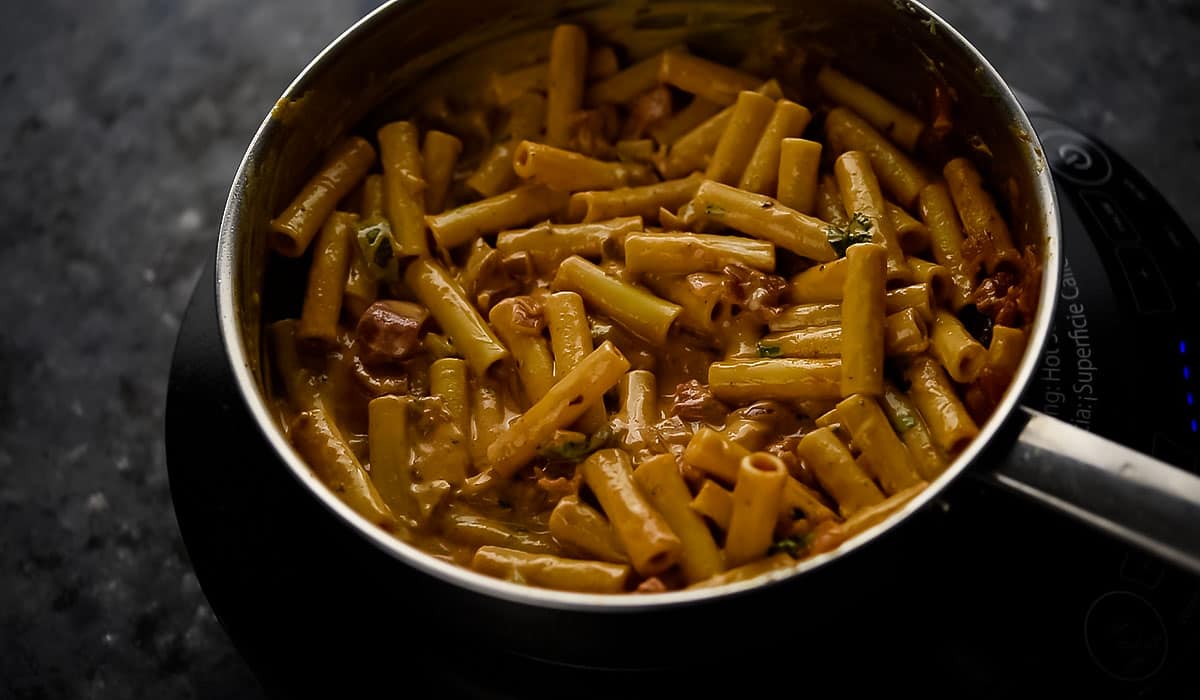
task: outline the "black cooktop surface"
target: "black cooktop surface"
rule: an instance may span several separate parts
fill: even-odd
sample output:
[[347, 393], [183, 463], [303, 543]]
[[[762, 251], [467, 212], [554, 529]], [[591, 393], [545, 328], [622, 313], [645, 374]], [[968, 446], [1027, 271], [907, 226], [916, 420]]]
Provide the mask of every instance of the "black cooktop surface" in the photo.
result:
[[[915, 526], [921, 543], [904, 565], [920, 574], [904, 590], [905, 609], [884, 611], [850, 643], [822, 644], [823, 630], [804, 627], [806, 601], [769, 614], [796, 628], [794, 647], [760, 649], [750, 640], [698, 639], [694, 666], [622, 672], [546, 665], [473, 644], [472, 638], [442, 639], [425, 623], [379, 630], [371, 614], [377, 605], [401, 610], [432, 603], [406, 598], [404, 590], [375, 590], [375, 567], [387, 557], [340, 528], [269, 453], [235, 391], [217, 335], [210, 268], [199, 282], [179, 336], [169, 390], [167, 442], [171, 486], [182, 534], [211, 606], [268, 690], [287, 695], [333, 692], [346, 697], [369, 688], [397, 691], [417, 683], [441, 688], [446, 696], [492, 698], [641, 696], [661, 688], [705, 698], [723, 685], [742, 690], [783, 684], [799, 696], [822, 684], [853, 693], [876, 685], [897, 691], [906, 687], [934, 697], [1036, 697], [1057, 691], [1077, 696], [1175, 698], [1200, 685], [1200, 580], [994, 487], [983, 473], [958, 480]], [[1151, 187], [1105, 146], [1036, 111], [1032, 115], [1058, 183], [1067, 261], [1055, 329], [1026, 404], [1192, 471], [1197, 471], [1196, 374], [1200, 374], [1200, 337], [1189, 312], [1200, 299], [1200, 244]]]

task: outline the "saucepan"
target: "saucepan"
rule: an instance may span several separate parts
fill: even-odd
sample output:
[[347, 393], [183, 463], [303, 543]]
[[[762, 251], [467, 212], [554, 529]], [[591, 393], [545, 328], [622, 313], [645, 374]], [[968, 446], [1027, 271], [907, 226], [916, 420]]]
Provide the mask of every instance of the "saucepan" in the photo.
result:
[[[223, 344], [243, 399], [279, 462], [258, 467], [287, 469], [334, 514], [337, 522], [379, 547], [381, 571], [404, 572], [447, 613], [446, 626], [462, 627], [522, 653], [569, 662], [636, 664], [647, 659], [648, 645], [665, 648], [720, 625], [730, 635], [737, 624], [749, 624], [747, 611], [773, 596], [807, 596], [820, 587], [836, 603], [839, 584], [852, 574], [846, 559], [868, 560], [891, 546], [878, 541], [892, 531], [903, 529], [965, 471], [980, 474], [1194, 572], [1200, 572], [1200, 478], [1022, 406], [1021, 396], [1030, 383], [1051, 328], [1062, 263], [1059, 218], [1051, 176], [1035, 133], [1008, 85], [970, 43], [929, 9], [908, 0], [687, 1], [671, 3], [574, 1], [552, 3], [394, 0], [374, 11], [335, 40], [302, 71], [258, 129], [240, 165], [227, 202], [217, 247], [215, 291]], [[531, 46], [544, 46], [554, 24], [576, 22], [637, 54], [680, 41], [714, 55], [737, 50], [762, 22], [776, 22], [784, 35], [818, 53], [826, 50], [851, 72], [912, 108], [938, 88], [955, 95], [958, 127], [998, 192], [1008, 193], [1014, 234], [1040, 251], [1043, 272], [1037, 314], [1029, 330], [1029, 349], [1006, 395], [974, 441], [933, 484], [890, 518], [834, 550], [749, 581], [713, 588], [635, 596], [608, 596], [543, 590], [492, 579], [434, 558], [376, 528], [346, 506], [321, 484], [283, 436], [268, 401], [261, 329], [276, 281], [267, 274], [267, 223], [298, 188], [329, 144], [353, 128], [405, 113], [437, 84], [443, 89], [480, 79], [480, 66], [499, 67]]]

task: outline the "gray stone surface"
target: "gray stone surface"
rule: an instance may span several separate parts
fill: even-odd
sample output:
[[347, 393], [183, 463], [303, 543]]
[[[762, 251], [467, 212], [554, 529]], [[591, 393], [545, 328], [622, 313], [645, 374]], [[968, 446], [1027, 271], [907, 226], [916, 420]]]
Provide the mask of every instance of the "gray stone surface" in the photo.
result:
[[[194, 0], [42, 0], [36, 3], [0, 3], [0, 285], [0, 630], [0, 698], [253, 698], [261, 693], [208, 609], [178, 537], [166, 481], [162, 425], [170, 350], [187, 298], [211, 247], [227, 187], [252, 132], [295, 71], [373, 2]], [[1194, 229], [1200, 229], [1200, 199], [1195, 196], [1200, 157], [1200, 5], [1190, 1], [1116, 2], [1025, 0], [985, 3], [930, 2], [982, 49], [1009, 81], [1045, 101], [1069, 120], [1109, 141], [1158, 184]]]

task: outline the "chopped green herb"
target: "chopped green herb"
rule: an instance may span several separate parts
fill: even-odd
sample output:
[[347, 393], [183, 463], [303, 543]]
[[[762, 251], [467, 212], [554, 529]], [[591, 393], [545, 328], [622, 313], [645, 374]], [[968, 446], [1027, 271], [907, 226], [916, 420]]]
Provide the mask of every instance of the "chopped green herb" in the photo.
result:
[[760, 343], [757, 345], [759, 357], [778, 357], [781, 353], [781, 348], [777, 345], [764, 345]]
[[357, 233], [357, 242], [365, 258], [369, 262], [372, 274], [380, 281], [397, 281], [399, 277], [399, 268], [396, 243], [389, 223], [385, 218], [377, 216], [367, 219], [360, 223]]
[[[607, 425], [590, 436], [584, 436], [580, 433], [575, 433], [571, 438], [554, 441], [541, 450], [541, 455], [547, 459], [552, 461], [576, 463], [581, 461], [593, 452], [603, 447], [612, 438], [612, 430]], [[561, 431], [565, 434], [569, 431]]]
[[799, 539], [789, 537], [775, 542], [771, 546], [768, 551], [769, 554], [784, 552], [792, 556], [797, 556], [800, 551], [804, 548], [805, 543], [803, 538]]
[[705, 215], [711, 217], [718, 217], [722, 216], [727, 212], [724, 208], [714, 204], [706, 203], [705, 208]]
[[860, 212], [855, 214], [848, 226], [844, 228], [830, 225], [825, 228], [827, 239], [839, 256], [844, 256], [847, 248], [853, 244], [870, 242], [873, 238], [871, 232], [872, 222]]

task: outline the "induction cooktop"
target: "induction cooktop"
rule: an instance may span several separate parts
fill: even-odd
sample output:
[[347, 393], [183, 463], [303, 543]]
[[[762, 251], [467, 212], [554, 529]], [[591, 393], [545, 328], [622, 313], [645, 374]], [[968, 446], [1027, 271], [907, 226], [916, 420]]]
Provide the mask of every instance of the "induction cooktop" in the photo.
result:
[[[471, 637], [446, 638], [428, 618], [381, 627], [378, 610], [394, 613], [435, 604], [378, 581], [378, 565], [388, 557], [340, 527], [271, 454], [238, 396], [218, 336], [210, 265], [196, 287], [177, 342], [170, 380], [166, 421], [168, 465], [177, 519], [200, 583], [218, 619], [269, 692], [281, 696], [359, 697], [371, 692], [475, 698], [634, 697], [670, 691], [672, 696], [708, 697], [718, 692], [782, 687], [789, 697], [802, 697], [822, 686], [850, 695], [873, 686], [937, 697], [1007, 698], [1069, 693], [1074, 697], [1176, 698], [1196, 692], [1200, 677], [1200, 579], [990, 485], [987, 474], [971, 474], [955, 483], [922, 517], [921, 547], [905, 565], [920, 574], [904, 593], [908, 605], [844, 641], [822, 645], [823, 630], [805, 627], [805, 606], [821, 603], [797, 599], [793, 610], [768, 611], [772, 618], [795, 629], [796, 645], [764, 649], [744, 640], [698, 640], [694, 665], [623, 672], [544, 663], [475, 644]], [[1025, 404], [1196, 473], [1200, 470], [1200, 330], [1188, 312], [1200, 303], [1200, 243], [1152, 186], [1112, 150], [1024, 98], [1054, 174], [1064, 229], [1065, 266], [1056, 323]]]

